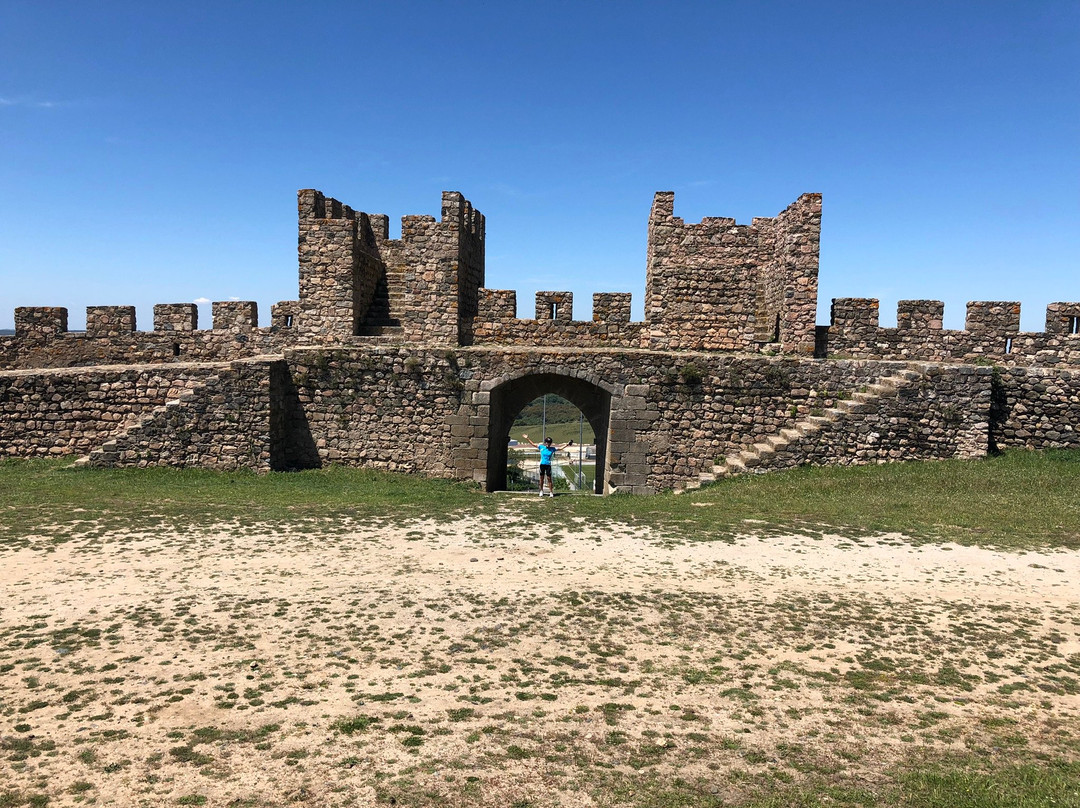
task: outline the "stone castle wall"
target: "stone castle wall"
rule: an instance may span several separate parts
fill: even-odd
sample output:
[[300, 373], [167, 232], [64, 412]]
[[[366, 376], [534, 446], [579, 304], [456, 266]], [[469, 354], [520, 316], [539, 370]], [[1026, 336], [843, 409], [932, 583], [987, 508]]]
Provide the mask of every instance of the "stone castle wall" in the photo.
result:
[[310, 188], [298, 194], [300, 299], [298, 326], [302, 332], [341, 338], [357, 335], [367, 326], [391, 326], [403, 328], [403, 340], [455, 345], [468, 341], [468, 333], [478, 309], [478, 291], [484, 282], [485, 218], [458, 192], [443, 192], [440, 220], [420, 214], [402, 217], [402, 239], [388, 239], [388, 216], [359, 212]]
[[262, 470], [286, 468], [285, 445], [285, 416], [289, 405], [284, 362], [245, 360], [219, 367], [173, 399], [147, 413], [134, 425], [101, 444], [88, 458], [89, 465], [142, 467], [153, 466], [197, 467], [227, 470], [239, 468]]
[[[367, 350], [298, 350], [286, 356], [297, 401], [289, 434], [304, 436], [304, 442], [288, 450], [291, 464], [305, 466], [339, 463], [484, 481], [492, 441], [490, 397], [500, 382], [544, 373], [568, 380], [587, 379], [611, 392], [609, 471], [612, 488], [642, 493], [682, 486], [713, 466], [717, 458], [749, 447], [834, 403], [846, 391], [868, 385], [907, 364], [852, 361], [836, 363], [642, 351], [621, 352], [502, 350], [479, 347], [448, 352], [384, 346]], [[862, 462], [978, 455], [987, 442], [992, 370], [988, 368], [952, 367], [871, 411], [853, 413], [842, 428], [849, 437], [830, 461]], [[819, 446], [806, 452], [807, 462], [825, 462]]]
[[1080, 369], [1030, 368], [994, 368], [992, 392], [992, 431], [990, 445], [992, 449], [1054, 449], [1059, 448], [1080, 449]]
[[530, 317], [517, 318], [517, 292], [484, 288], [485, 218], [458, 192], [443, 193], [440, 216], [404, 216], [401, 239], [390, 239], [387, 215], [363, 213], [309, 188], [298, 193], [298, 297], [272, 306], [269, 325], [261, 326], [254, 302], [214, 302], [212, 329], [200, 330], [195, 304], [155, 305], [151, 331], [139, 331], [132, 306], [88, 306], [85, 332], [68, 332], [68, 311], [61, 307], [17, 308], [15, 337], [0, 337], [0, 456], [76, 455], [93, 465], [287, 469], [338, 463], [480, 481], [497, 488], [512, 411], [536, 393], [557, 392], [575, 402], [597, 430], [606, 490], [642, 493], [689, 486], [729, 469], [752, 465], [755, 471], [796, 466], [981, 456], [993, 448], [1080, 447], [1080, 303], [1052, 303], [1045, 332], [1020, 333], [1018, 302], [970, 303], [965, 330], [942, 329], [943, 305], [937, 301], [901, 301], [897, 328], [880, 328], [876, 299], [834, 299], [830, 325], [815, 325], [821, 197], [806, 193], [779, 215], [743, 225], [722, 217], [689, 224], [674, 216], [674, 194], [657, 193], [649, 216], [644, 322], [631, 321], [630, 293], [594, 293], [592, 320], [575, 320], [571, 292], [537, 291]]
[[537, 292], [535, 298], [535, 318], [516, 318], [516, 291], [480, 289], [479, 310], [473, 329], [474, 344], [513, 346], [538, 346], [648, 348], [647, 330], [644, 323], [630, 321], [630, 293], [597, 293], [593, 295], [593, 320], [573, 320], [573, 295], [569, 292]]
[[[381, 346], [349, 349], [296, 349], [280, 360], [10, 372], [0, 375], [0, 442], [8, 456], [90, 454], [93, 464], [202, 466], [216, 468], [288, 469], [337, 463], [484, 481], [491, 442], [490, 394], [499, 381], [544, 373], [568, 379], [590, 379], [612, 391], [608, 455], [610, 488], [642, 493], [687, 485], [719, 461], [803, 423], [898, 370], [917, 368], [919, 380], [770, 457], [764, 468], [976, 456], [984, 454], [993, 434], [999, 447], [1080, 447], [1080, 375], [1017, 367], [1004, 374], [990, 367], [865, 361], [823, 361], [643, 351], [504, 350], [478, 347], [453, 350]], [[995, 394], [1005, 407], [993, 414]]]
[[136, 424], [155, 409], [204, 384], [206, 379], [218, 372], [222, 366], [215, 363], [185, 364], [74, 368], [46, 371], [0, 371], [0, 456], [15, 457], [85, 455]]

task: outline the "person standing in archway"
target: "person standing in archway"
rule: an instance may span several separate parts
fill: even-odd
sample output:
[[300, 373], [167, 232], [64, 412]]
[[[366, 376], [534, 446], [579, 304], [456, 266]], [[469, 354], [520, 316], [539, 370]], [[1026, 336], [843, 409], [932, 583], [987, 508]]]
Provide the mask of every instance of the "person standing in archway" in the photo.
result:
[[573, 445], [573, 439], [561, 447], [554, 445], [552, 438], [547, 437], [542, 445], [529, 440], [527, 434], [523, 434], [522, 438], [527, 443], [538, 449], [540, 453], [539, 478], [539, 496], [544, 497], [544, 481], [546, 476], [549, 487], [549, 496], [554, 498], [554, 491], [552, 473], [552, 461], [556, 453]]

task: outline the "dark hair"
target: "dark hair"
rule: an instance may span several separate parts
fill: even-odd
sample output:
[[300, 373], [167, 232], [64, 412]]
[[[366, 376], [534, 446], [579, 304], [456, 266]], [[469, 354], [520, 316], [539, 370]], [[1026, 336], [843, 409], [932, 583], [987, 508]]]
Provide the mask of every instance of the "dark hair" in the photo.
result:
[[544, 439], [545, 444], [546, 443], [550, 443], [554, 441], [553, 440], [551, 437], [548, 437]]

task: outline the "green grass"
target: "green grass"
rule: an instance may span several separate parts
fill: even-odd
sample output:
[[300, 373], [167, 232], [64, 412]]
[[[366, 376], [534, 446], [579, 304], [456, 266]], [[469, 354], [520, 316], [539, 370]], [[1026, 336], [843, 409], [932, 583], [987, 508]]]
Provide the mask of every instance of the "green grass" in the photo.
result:
[[465, 513], [485, 502], [476, 487], [450, 481], [333, 466], [320, 470], [258, 475], [250, 471], [218, 472], [201, 469], [72, 469], [70, 458], [51, 460], [0, 460], [0, 539], [19, 537], [42, 527], [96, 521], [103, 530], [118, 527], [144, 529], [159, 526], [180, 526], [232, 521], [298, 523], [308, 520], [367, 519], [391, 514], [404, 519]]
[[874, 466], [820, 468], [808, 467], [764, 475], [743, 475], [728, 479], [692, 495], [643, 498], [614, 496], [572, 502], [576, 515], [674, 528], [684, 536], [701, 539], [727, 536], [734, 532], [773, 532], [779, 530], [836, 530], [850, 534], [905, 533], [909, 538], [1018, 548], [1047, 545], [1080, 549], [1080, 451], [1011, 452], [974, 461], [915, 462]]
[[[836, 531], [854, 536], [898, 531], [916, 540], [940, 540], [1018, 548], [1046, 545], [1078, 548], [1080, 540], [1080, 451], [1010, 452], [976, 461], [949, 461], [838, 468], [804, 468], [764, 475], [746, 475], [728, 479], [694, 494], [645, 497], [563, 498], [542, 503], [515, 501], [514, 509], [539, 509], [542, 505], [546, 524], [570, 526], [574, 518], [655, 527], [672, 536], [694, 540], [720, 539], [747, 532]], [[192, 469], [101, 470], [68, 468], [69, 460], [10, 461], [0, 463], [0, 540], [25, 541], [27, 534], [50, 527], [78, 527], [94, 520], [93, 529], [175, 527], [235, 521], [286, 524], [317, 520], [325, 528], [340, 520], [443, 518], [494, 513], [509, 506], [504, 498], [482, 495], [474, 485], [341, 467], [295, 473], [222, 473]]]
[[[837, 785], [812, 776], [796, 786], [765, 780], [750, 786], [758, 794], [737, 801], [742, 808], [824, 808], [828, 806], [859, 806], [867, 808], [1045, 808], [1080, 805], [1080, 764], [1059, 759], [1040, 765], [1005, 765], [988, 770], [976, 759], [963, 758], [953, 760], [909, 761], [888, 772], [894, 784], [879, 784], [875, 787], [861, 784]], [[594, 794], [617, 797], [621, 804], [653, 808], [722, 808], [733, 803], [713, 793], [709, 783], [644, 776], [617, 775], [596, 776], [591, 790]]]
[[944, 762], [924, 768], [915, 768], [900, 775], [900, 799], [895, 804], [912, 808], [928, 808], [947, 805], [951, 808], [1024, 808], [1040, 806], [1080, 806], [1080, 762], [1056, 760], [1039, 765], [1006, 766], [988, 771], [979, 766], [977, 761]]

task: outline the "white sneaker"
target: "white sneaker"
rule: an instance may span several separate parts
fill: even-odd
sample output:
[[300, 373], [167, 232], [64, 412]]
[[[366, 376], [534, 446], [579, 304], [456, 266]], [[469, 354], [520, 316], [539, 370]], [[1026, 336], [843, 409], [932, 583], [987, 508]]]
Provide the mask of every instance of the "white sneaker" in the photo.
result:
[[539, 494], [539, 497], [542, 498], [544, 497], [544, 493], [542, 490]]

